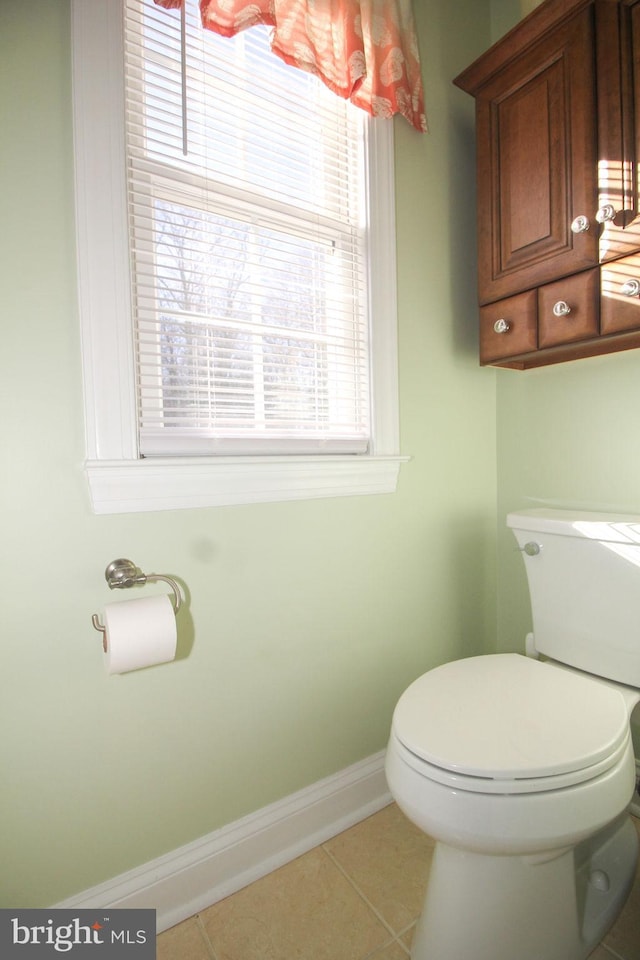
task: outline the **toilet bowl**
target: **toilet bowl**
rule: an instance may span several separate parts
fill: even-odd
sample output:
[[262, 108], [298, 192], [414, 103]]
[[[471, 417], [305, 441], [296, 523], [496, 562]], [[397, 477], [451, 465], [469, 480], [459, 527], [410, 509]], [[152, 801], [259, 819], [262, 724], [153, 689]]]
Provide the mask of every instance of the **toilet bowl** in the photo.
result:
[[[607, 535], [609, 520], [553, 514], [544, 518], [538, 511], [508, 518], [519, 539], [529, 545], [525, 562], [541, 561], [529, 583], [535, 619], [544, 637], [560, 632], [561, 646], [568, 641], [572, 652], [582, 644], [593, 662], [598, 626], [589, 617], [589, 637], [580, 619], [577, 644], [563, 609], [562, 583], [572, 573], [589, 593], [595, 574], [600, 592], [596, 606], [605, 620], [601, 642], [606, 668], [597, 676], [568, 661], [540, 660], [518, 654], [495, 654], [446, 663], [416, 679], [400, 698], [394, 712], [386, 760], [386, 774], [391, 794], [408, 818], [436, 841], [426, 898], [412, 947], [413, 960], [584, 960], [614, 922], [632, 886], [638, 853], [637, 833], [626, 813], [635, 788], [635, 764], [630, 728], [630, 713], [640, 698], [640, 690], [619, 681], [630, 672], [628, 657], [622, 650], [623, 670], [611, 666], [628, 640], [622, 620], [639, 612], [635, 608], [606, 618], [611, 603], [625, 603], [630, 571], [640, 596], [640, 518], [629, 518]], [[623, 601], [607, 581], [612, 556], [624, 583]], [[626, 558], [610, 548], [631, 531]], [[595, 563], [584, 548], [606, 548]], [[579, 556], [572, 568], [568, 560], [575, 545]], [[614, 621], [619, 632], [614, 637], [606, 630]], [[534, 526], [536, 542], [526, 539]], [[571, 616], [575, 596], [566, 603]], [[559, 628], [556, 613], [566, 622]]]
[[501, 654], [456, 661], [429, 672], [408, 687], [395, 709], [386, 764], [390, 789], [411, 820], [431, 835], [480, 854], [540, 853], [578, 842], [604, 827], [628, 807], [636, 780], [627, 698], [614, 687], [517, 654]]

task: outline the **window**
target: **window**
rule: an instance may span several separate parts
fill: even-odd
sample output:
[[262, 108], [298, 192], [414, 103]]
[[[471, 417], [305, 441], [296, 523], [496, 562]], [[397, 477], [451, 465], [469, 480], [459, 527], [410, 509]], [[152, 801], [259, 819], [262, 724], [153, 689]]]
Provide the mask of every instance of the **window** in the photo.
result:
[[87, 417], [87, 472], [94, 510], [101, 513], [394, 491], [399, 467], [397, 428], [392, 128], [329, 93], [317, 79], [282, 64], [269, 50], [265, 31], [253, 28], [230, 41], [200, 28], [196, 5], [187, 5], [183, 45], [179, 12], [159, 9], [149, 0], [73, 0], [74, 90], [79, 277]]

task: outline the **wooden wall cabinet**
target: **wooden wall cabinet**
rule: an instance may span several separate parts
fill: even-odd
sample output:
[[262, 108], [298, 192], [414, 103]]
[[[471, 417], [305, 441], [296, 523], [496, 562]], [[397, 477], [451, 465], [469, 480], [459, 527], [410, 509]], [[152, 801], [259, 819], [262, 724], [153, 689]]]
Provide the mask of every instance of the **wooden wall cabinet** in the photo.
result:
[[453, 81], [476, 99], [478, 223], [478, 288], [480, 307], [480, 363], [525, 368], [640, 346], [640, 0], [547, 0]]

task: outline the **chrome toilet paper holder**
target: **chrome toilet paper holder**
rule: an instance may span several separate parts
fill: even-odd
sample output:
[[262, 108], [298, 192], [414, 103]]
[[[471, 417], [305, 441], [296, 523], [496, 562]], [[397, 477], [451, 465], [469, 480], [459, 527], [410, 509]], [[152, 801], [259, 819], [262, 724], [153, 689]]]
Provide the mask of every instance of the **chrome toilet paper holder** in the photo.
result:
[[[173, 592], [174, 597], [172, 603], [175, 614], [179, 611], [182, 601], [182, 595], [178, 583], [172, 578], [166, 575], [158, 574], [145, 574], [130, 560], [122, 558], [112, 561], [105, 570], [105, 577], [110, 589], [124, 589], [139, 585], [143, 585], [149, 582], [163, 581], [169, 584]], [[92, 614], [92, 623], [95, 629], [103, 634], [104, 639], [106, 634], [106, 627], [99, 622], [98, 615]]]

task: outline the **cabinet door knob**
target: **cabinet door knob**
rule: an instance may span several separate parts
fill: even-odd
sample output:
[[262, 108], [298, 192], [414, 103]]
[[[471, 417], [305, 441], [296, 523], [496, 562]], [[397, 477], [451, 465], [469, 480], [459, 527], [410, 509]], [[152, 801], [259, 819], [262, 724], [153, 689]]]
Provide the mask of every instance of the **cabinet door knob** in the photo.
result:
[[596, 212], [595, 217], [598, 223], [603, 223], [614, 220], [616, 215], [616, 211], [613, 205], [609, 204], [605, 204]]
[[579, 215], [572, 221], [571, 226], [571, 230], [574, 234], [578, 234], [583, 233], [588, 231], [590, 226], [588, 217], [583, 215]]
[[502, 318], [496, 321], [493, 326], [494, 331], [498, 334], [503, 334], [508, 332], [510, 328], [510, 325], [508, 321]]
[[567, 302], [560, 300], [555, 303], [553, 307], [553, 312], [554, 316], [558, 317], [562, 317], [566, 316], [571, 312], [571, 308]]
[[637, 297], [640, 293], [640, 281], [634, 278], [633, 278], [626, 281], [623, 285], [621, 289], [622, 295], [629, 297]]

